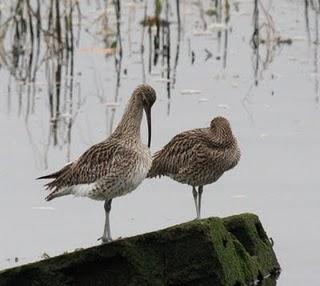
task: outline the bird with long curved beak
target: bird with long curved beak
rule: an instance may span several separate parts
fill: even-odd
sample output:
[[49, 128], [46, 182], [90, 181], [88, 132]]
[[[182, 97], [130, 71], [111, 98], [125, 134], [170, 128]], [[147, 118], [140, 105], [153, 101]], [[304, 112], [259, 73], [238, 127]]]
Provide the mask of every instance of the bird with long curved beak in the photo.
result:
[[146, 116], [148, 129], [148, 145], [149, 149], [151, 145], [151, 138], [152, 134], [151, 125], [151, 106], [149, 106], [145, 105], [144, 108]]
[[[152, 163], [152, 156], [149, 149], [151, 142], [151, 109], [156, 99], [156, 94], [154, 90], [151, 86], [145, 84], [137, 87], [134, 91], [130, 99], [120, 122], [115, 130], [110, 137], [99, 143], [92, 146], [77, 159], [56, 172], [39, 178], [40, 179], [54, 179], [45, 186], [51, 192], [46, 198], [47, 201], [63, 196], [72, 194], [76, 196], [88, 197], [95, 200], [105, 200], [104, 206], [106, 217], [102, 240], [104, 242], [111, 241], [110, 220], [111, 203], [113, 198], [124, 195], [134, 190], [146, 177]], [[148, 127], [148, 147], [141, 142], [140, 130], [143, 113], [145, 109]]]

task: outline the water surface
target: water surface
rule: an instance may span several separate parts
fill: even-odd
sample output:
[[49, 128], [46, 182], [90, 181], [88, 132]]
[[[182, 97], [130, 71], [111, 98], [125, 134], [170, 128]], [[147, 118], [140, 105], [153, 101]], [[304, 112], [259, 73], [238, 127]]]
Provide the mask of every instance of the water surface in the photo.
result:
[[[158, 98], [153, 110], [153, 125], [152, 152], [156, 151], [176, 134], [186, 129], [208, 126], [212, 118], [218, 115], [226, 116], [230, 120], [242, 150], [241, 162], [235, 169], [225, 174], [217, 183], [204, 188], [202, 216], [226, 216], [243, 212], [253, 212], [258, 214], [268, 234], [274, 240], [276, 253], [283, 270], [277, 285], [317, 285], [316, 273], [320, 270], [319, 193], [318, 164], [320, 156], [319, 63], [319, 8], [314, 1], [181, 1], [178, 14], [175, 1], [163, 1], [156, 11], [153, 1], [121, 1], [120, 8], [109, 1], [82, 1], [50, 7], [49, 3], [41, 3], [38, 11], [37, 1], [31, 1], [31, 11], [20, 1], [3, 1], [0, 7], [0, 128], [1, 132], [0, 147], [0, 230], [0, 267], [5, 268], [40, 259], [47, 254], [51, 256], [96, 244], [101, 234], [104, 221], [103, 202], [66, 197], [46, 203], [43, 182], [34, 180], [37, 176], [53, 171], [77, 157], [91, 145], [106, 138], [117, 124], [132, 90], [140, 83], [147, 82], [156, 88]], [[114, 238], [134, 235], [166, 227], [193, 219], [195, 215], [191, 189], [164, 177], [160, 180], [146, 180], [135, 192], [113, 201], [111, 221]], [[160, 27], [140, 25], [148, 16], [157, 16], [162, 18]], [[146, 126], [144, 122], [143, 134], [146, 139]], [[13, 10], [18, 16], [12, 18]]]

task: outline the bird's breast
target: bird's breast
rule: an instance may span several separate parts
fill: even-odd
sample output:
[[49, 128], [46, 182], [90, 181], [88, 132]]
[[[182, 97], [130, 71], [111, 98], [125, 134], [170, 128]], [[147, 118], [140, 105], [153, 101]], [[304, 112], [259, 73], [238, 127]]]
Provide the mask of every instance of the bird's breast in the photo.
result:
[[225, 171], [229, 170], [235, 167], [238, 163], [240, 159], [241, 153], [240, 154], [240, 149], [237, 147], [232, 149], [226, 150], [225, 154], [224, 167]]
[[147, 147], [147, 150], [141, 149], [143, 150], [139, 150], [137, 158], [134, 162], [130, 172], [128, 173], [127, 178], [127, 179], [123, 181], [122, 191], [124, 195], [125, 194], [128, 193], [136, 189], [146, 177], [150, 168], [151, 168], [152, 161], [152, 157], [151, 153]]

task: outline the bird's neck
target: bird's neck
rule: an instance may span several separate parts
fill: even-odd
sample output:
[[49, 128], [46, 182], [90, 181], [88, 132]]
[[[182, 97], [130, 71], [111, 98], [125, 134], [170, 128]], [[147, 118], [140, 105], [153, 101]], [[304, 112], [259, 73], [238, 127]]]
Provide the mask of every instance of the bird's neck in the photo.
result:
[[114, 137], [120, 137], [124, 136], [129, 137], [134, 140], [140, 140], [140, 129], [143, 113], [143, 108], [142, 104], [137, 98], [133, 96], [130, 100], [123, 115], [121, 120], [112, 135]]

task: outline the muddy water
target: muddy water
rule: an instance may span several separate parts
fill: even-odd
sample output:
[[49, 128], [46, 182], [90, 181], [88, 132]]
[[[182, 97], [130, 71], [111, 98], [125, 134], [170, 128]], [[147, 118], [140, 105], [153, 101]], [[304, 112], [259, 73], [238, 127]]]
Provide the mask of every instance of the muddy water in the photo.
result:
[[[276, 285], [317, 285], [316, 273], [320, 270], [319, 192], [318, 165], [320, 156], [319, 63], [319, 43], [318, 18], [316, 1], [241, 1], [231, 1], [227, 6], [219, 1], [180, 1], [179, 18], [175, 1], [168, 5], [163, 1], [161, 9], [155, 12], [153, 2], [123, 1], [120, 8], [102, 1], [80, 1], [79, 5], [59, 6], [59, 15], [67, 21], [57, 21], [57, 7], [48, 7], [44, 4], [39, 10], [42, 21], [38, 22], [36, 3], [32, 3], [34, 12], [30, 14], [34, 38], [30, 36], [30, 25], [25, 32], [21, 25], [10, 18], [10, 8], [15, 5], [14, 1], [5, 1], [1, 4], [0, 87], [0, 197], [0, 246], [0, 266], [4, 268], [39, 259], [45, 253], [51, 256], [78, 248], [97, 244], [96, 239], [101, 235], [104, 219], [103, 204], [87, 199], [61, 198], [48, 203], [43, 200], [46, 195], [41, 182], [33, 179], [57, 168], [80, 155], [86, 148], [108, 136], [118, 121], [133, 88], [143, 82], [151, 83], [157, 91], [158, 99], [153, 111], [153, 134], [152, 151], [156, 151], [177, 133], [190, 128], [207, 126], [213, 117], [219, 115], [226, 116], [231, 122], [242, 149], [241, 163], [233, 170], [226, 174], [214, 185], [206, 186], [203, 198], [203, 216], [225, 216], [243, 212], [256, 212], [275, 243], [275, 249], [283, 271]], [[114, 238], [136, 235], [193, 219], [195, 215], [191, 189], [165, 178], [160, 180], [146, 180], [134, 193], [114, 200], [111, 221]], [[157, 12], [162, 20], [161, 26], [143, 27], [140, 22]], [[28, 23], [28, 10], [22, 10], [21, 17]]]

